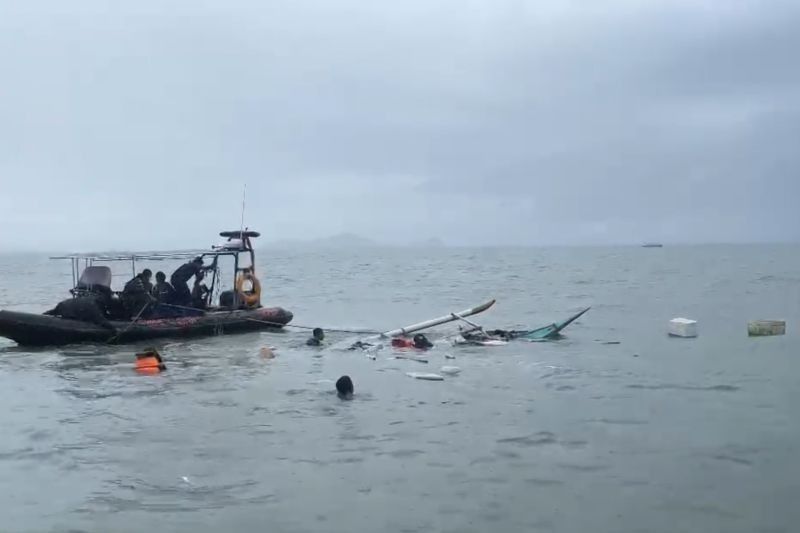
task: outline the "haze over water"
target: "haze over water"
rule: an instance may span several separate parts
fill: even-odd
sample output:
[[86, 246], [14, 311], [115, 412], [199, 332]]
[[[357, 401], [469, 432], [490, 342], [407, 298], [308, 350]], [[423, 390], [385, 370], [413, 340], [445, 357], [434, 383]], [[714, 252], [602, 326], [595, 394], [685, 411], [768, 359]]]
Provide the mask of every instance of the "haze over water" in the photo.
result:
[[[800, 406], [800, 245], [639, 248], [409, 249], [304, 252], [262, 251], [258, 256], [264, 303], [293, 310], [296, 325], [387, 330], [498, 298], [497, 306], [474, 320], [491, 327], [542, 326], [591, 304], [593, 310], [566, 330], [567, 339], [552, 343], [516, 343], [494, 348], [454, 348], [439, 343], [428, 355], [430, 364], [391, 359], [387, 348], [373, 362], [361, 353], [304, 347], [307, 332], [261, 333], [160, 343], [169, 371], [157, 377], [137, 376], [131, 369], [135, 347], [74, 347], [27, 350], [0, 339], [0, 428], [0, 489], [1, 529], [13, 531], [323, 531], [484, 532], [488, 531], [599, 532], [796, 532], [798, 525]], [[0, 255], [0, 308], [41, 312], [68, 295], [70, 267], [39, 256]], [[786, 336], [750, 340], [745, 332], [748, 319], [787, 319]], [[666, 322], [677, 315], [699, 320], [699, 339], [668, 339]], [[461, 374], [441, 382], [416, 381], [404, 375], [411, 371], [437, 371], [443, 365], [459, 365]], [[356, 399], [343, 403], [333, 393], [333, 380], [346, 373], [355, 381]], [[277, 359], [261, 359], [260, 347], [276, 346]], [[114, 284], [120, 288], [130, 273], [122, 267]], [[353, 336], [328, 334], [333, 343]], [[147, 265], [168, 272], [174, 265]], [[441, 327], [434, 340], [455, 328]]]

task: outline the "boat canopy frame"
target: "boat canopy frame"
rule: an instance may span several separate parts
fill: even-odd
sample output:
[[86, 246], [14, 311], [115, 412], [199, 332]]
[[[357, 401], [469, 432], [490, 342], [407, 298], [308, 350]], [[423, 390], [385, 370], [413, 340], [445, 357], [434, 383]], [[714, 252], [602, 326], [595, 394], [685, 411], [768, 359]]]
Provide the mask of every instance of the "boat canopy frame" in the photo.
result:
[[[113, 262], [130, 262], [133, 277], [137, 275], [136, 266], [137, 261], [162, 261], [180, 259], [191, 259], [199, 256], [204, 259], [209, 257], [213, 258], [211, 264], [213, 273], [211, 284], [207, 298], [211, 298], [219, 277], [217, 265], [220, 256], [229, 256], [234, 258], [233, 286], [234, 288], [239, 274], [251, 270], [255, 272], [255, 253], [250, 237], [258, 237], [259, 233], [252, 231], [229, 231], [220, 233], [220, 236], [228, 238], [228, 243], [206, 249], [175, 251], [128, 252], [114, 253], [77, 253], [48, 257], [52, 260], [69, 260], [71, 264], [73, 289], [77, 287], [82, 271], [96, 263]], [[248, 254], [250, 259], [250, 266], [240, 267], [240, 254]]]

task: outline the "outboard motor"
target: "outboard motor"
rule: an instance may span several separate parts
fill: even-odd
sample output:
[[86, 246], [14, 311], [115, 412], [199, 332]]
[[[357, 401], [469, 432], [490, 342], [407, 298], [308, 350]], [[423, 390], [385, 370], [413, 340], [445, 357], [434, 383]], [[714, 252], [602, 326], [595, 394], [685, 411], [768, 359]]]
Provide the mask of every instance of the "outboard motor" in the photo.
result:
[[108, 266], [89, 266], [84, 269], [75, 288], [70, 291], [76, 297], [94, 294], [102, 296], [106, 301], [110, 300], [112, 295], [111, 286], [112, 275], [111, 270]]
[[220, 293], [219, 298], [219, 303], [220, 307], [229, 308], [234, 308], [235, 292], [232, 290], [227, 290]]

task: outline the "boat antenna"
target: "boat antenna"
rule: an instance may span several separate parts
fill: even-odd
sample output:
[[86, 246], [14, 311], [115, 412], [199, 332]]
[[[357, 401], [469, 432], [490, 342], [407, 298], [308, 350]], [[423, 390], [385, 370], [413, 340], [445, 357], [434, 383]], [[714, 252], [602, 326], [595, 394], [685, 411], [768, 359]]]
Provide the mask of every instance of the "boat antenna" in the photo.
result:
[[242, 205], [241, 220], [240, 236], [243, 241], [244, 238], [244, 222], [245, 210], [246, 188], [246, 184], [245, 182], [243, 189]]

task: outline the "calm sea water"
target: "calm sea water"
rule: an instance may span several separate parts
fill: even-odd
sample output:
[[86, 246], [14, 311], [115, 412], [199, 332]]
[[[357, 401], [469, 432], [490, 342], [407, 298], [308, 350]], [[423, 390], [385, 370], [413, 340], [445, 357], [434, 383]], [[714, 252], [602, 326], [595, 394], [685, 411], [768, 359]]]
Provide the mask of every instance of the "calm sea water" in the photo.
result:
[[[0, 529], [11, 531], [105, 531], [456, 532], [794, 532], [800, 528], [800, 461], [800, 246], [713, 246], [664, 248], [502, 249], [379, 250], [313, 253], [263, 252], [260, 257], [265, 303], [288, 307], [299, 325], [389, 329], [497, 298], [497, 306], [477, 319], [490, 327], [542, 326], [590, 304], [593, 308], [556, 343], [516, 343], [494, 348], [455, 348], [437, 344], [427, 364], [391, 359], [384, 349], [374, 361], [357, 352], [306, 349], [306, 332], [260, 333], [161, 343], [170, 370], [157, 377], [138, 376], [131, 370], [135, 347], [74, 347], [28, 351], [0, 339], [0, 486]], [[0, 256], [0, 308], [43, 311], [63, 297], [70, 284], [69, 266], [38, 256]], [[759, 318], [787, 319], [787, 336], [748, 339], [746, 321]], [[685, 315], [699, 321], [700, 337], [692, 340], [667, 338], [667, 320]], [[436, 371], [443, 365], [458, 365], [463, 373], [440, 383], [407, 378], [408, 371]], [[348, 373], [355, 381], [356, 399], [343, 403], [333, 393], [333, 379]], [[261, 359], [260, 347], [276, 346], [277, 359]], [[130, 276], [121, 268], [118, 286]]]

